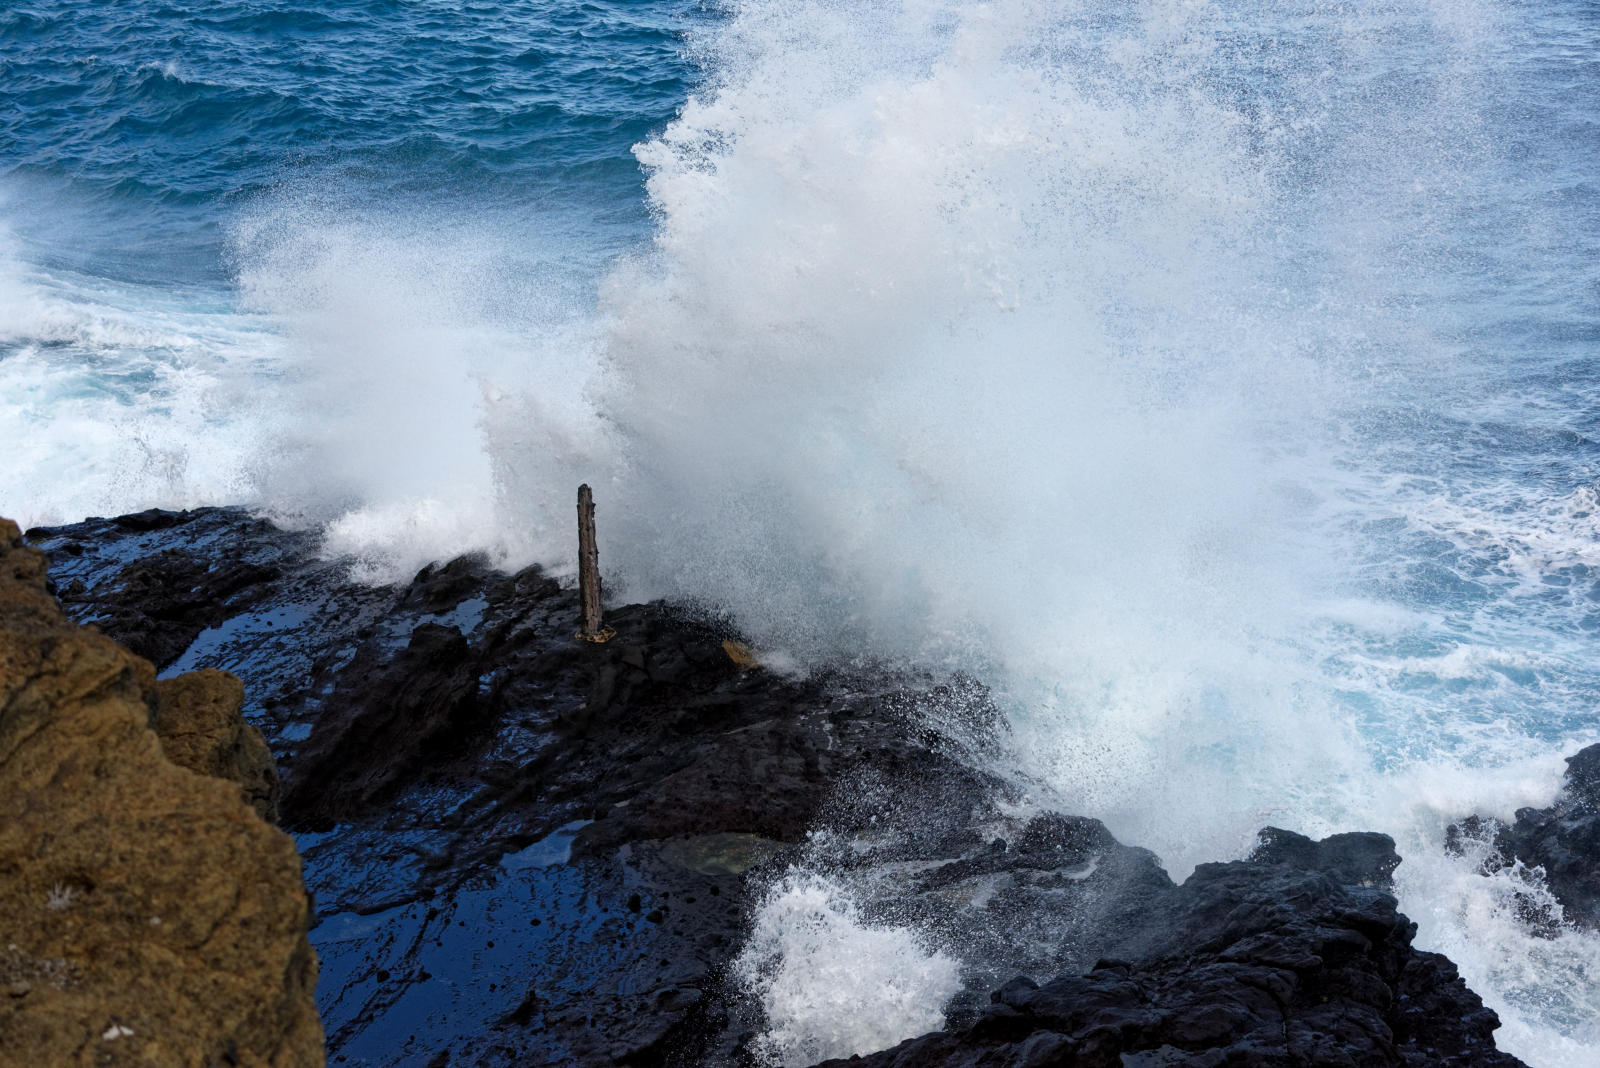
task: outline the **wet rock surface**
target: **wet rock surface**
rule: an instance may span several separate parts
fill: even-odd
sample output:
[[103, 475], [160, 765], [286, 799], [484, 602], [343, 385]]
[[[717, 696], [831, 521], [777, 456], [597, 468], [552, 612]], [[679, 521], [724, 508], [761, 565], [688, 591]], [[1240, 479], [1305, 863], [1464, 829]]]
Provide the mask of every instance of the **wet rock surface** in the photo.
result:
[[1553, 933], [1561, 923], [1590, 928], [1600, 927], [1600, 744], [1587, 747], [1568, 759], [1562, 792], [1550, 807], [1518, 809], [1512, 825], [1484, 816], [1471, 816], [1448, 828], [1445, 848], [1458, 855], [1469, 850], [1482, 856], [1481, 869], [1490, 875], [1519, 864], [1560, 903], [1559, 916], [1538, 893], [1519, 894], [1520, 913], [1533, 930]]
[[323, 1062], [323, 1036], [313, 998], [317, 965], [307, 939], [310, 908], [293, 842], [254, 811], [256, 801], [269, 808], [274, 779], [261, 737], [240, 719], [240, 683], [218, 671], [157, 682], [152, 665], [98, 634], [68, 622], [47, 590], [44, 557], [23, 543], [13, 523], [0, 522], [0, 838], [0, 1062], [21, 1065], [317, 1065]]
[[[113, 634], [194, 637], [166, 658], [165, 674], [201, 667], [228, 669], [245, 681], [247, 717], [262, 729], [283, 774], [282, 821], [297, 834], [318, 912], [312, 938], [323, 963], [319, 995], [332, 1063], [371, 1065], [750, 1064], [763, 1015], [732, 975], [759, 905], [794, 865], [827, 873], [853, 894], [867, 922], [907, 926], [964, 961], [963, 988], [949, 1006], [949, 1029], [894, 1052], [886, 1063], [1044, 1063], [1097, 1054], [1071, 1003], [1123, 1013], [1113, 1031], [1149, 1064], [1220, 1063], [1226, 1050], [1267, 1049], [1254, 1063], [1517, 1064], [1493, 1052], [1493, 1020], [1442, 959], [1410, 949], [1410, 928], [1381, 888], [1396, 860], [1387, 838], [1349, 834], [1317, 843], [1269, 829], [1253, 862], [1208, 866], [1176, 888], [1150, 852], [1118, 843], [1098, 821], [1038, 811], [981, 770], [985, 748], [1004, 744], [1002, 720], [983, 688], [969, 679], [904, 675], [875, 668], [795, 678], [753, 664], [725, 627], [654, 603], [607, 610], [617, 638], [600, 646], [575, 641], [576, 596], [535, 568], [504, 575], [474, 556], [426, 568], [400, 589], [353, 584], [344, 563], [319, 559], [314, 540], [225, 508], [102, 520], [32, 534], [54, 557], [52, 576], [74, 612]], [[200, 609], [209, 583], [224, 591], [221, 609]]]
[[[277, 540], [258, 537], [271, 525], [256, 519], [222, 539], [165, 545], [161, 533], [184, 524], [182, 514], [153, 510], [104, 521], [110, 529], [150, 549], [147, 553], [129, 554], [120, 561], [114, 580], [90, 594], [78, 583], [57, 584], [62, 601], [73, 605], [75, 619], [98, 624], [128, 650], [151, 661], [159, 670], [168, 667], [207, 628], [233, 616], [267, 592], [266, 584], [279, 575], [275, 553], [238, 554], [229, 542], [256, 534], [258, 543]], [[78, 543], [70, 538], [50, 547], [54, 557], [69, 556], [79, 551]], [[284, 550], [293, 551], [304, 539], [290, 539]]]
[[1396, 912], [1395, 901], [1380, 885], [1398, 861], [1388, 840], [1376, 835], [1345, 835], [1319, 843], [1270, 828], [1250, 860], [1201, 866], [1180, 886], [1169, 886], [1145, 897], [1139, 921], [1115, 923], [1101, 932], [1104, 957], [1079, 974], [1060, 975], [1041, 984], [1021, 976], [994, 991], [990, 1005], [965, 1027], [924, 1036], [851, 1063], [879, 1066], [1027, 1064], [1069, 1064], [1085, 1066], [1394, 1065], [1514, 1066], [1521, 1063], [1493, 1046], [1498, 1020], [1465, 985], [1448, 959], [1411, 947], [1415, 926]]
[[[573, 640], [576, 597], [536, 569], [503, 575], [472, 556], [422, 570], [404, 589], [376, 589], [349, 582], [345, 565], [318, 559], [313, 542], [233, 510], [209, 509], [136, 521], [98, 520], [30, 535], [53, 554], [56, 586], [73, 591], [69, 607], [113, 636], [167, 635], [168, 605], [202, 602], [208, 577], [193, 561], [228, 558], [226, 610], [183, 615], [194, 640], [166, 658], [167, 674], [197, 666], [227, 669], [245, 681], [247, 713], [268, 739], [283, 777], [282, 822], [297, 834], [319, 918], [311, 935], [322, 961], [321, 1002], [332, 1064], [698, 1063], [735, 1060], [758, 1020], [725, 978], [759, 888], [794, 857], [824, 809], [865, 823], [871, 803], [837, 794], [870, 771], [928, 794], [930, 809], [986, 794], [993, 785], [928, 744], [915, 725], [918, 692], [942, 699], [928, 681], [889, 676], [787, 678], [748, 664], [726, 630], [652, 604], [607, 612], [617, 637], [602, 646]], [[151, 588], [165, 591], [153, 610], [140, 599]], [[246, 572], [263, 576], [257, 586], [234, 581]]]

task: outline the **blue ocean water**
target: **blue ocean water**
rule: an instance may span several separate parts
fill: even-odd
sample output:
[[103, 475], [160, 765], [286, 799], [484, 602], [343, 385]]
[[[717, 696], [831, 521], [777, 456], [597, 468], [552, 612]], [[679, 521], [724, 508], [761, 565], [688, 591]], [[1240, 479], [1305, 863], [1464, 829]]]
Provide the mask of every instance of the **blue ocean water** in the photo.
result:
[[[79, 512], [115, 512], [143, 500], [261, 499], [263, 476], [254, 458], [284, 447], [283, 427], [262, 438], [258, 389], [290, 373], [281, 348], [286, 307], [366, 300], [330, 292], [316, 272], [351, 273], [338, 287], [409, 258], [415, 279], [435, 295], [449, 270], [478, 305], [458, 316], [524, 330], [531, 314], [542, 329], [592, 310], [599, 278], [619, 253], [649, 241], [650, 216], [632, 146], [663, 128], [687, 95], [691, 72], [680, 38], [703, 14], [686, 3], [490, 4], [397, 2], [306, 7], [275, 3], [110, 5], [92, 2], [25, 5], [0, 13], [0, 74], [7, 100], [0, 122], [0, 352], [10, 359], [0, 428], [26, 451], [7, 474], [3, 492], [24, 520], [64, 519]], [[380, 299], [413, 306], [411, 296], [392, 292]]]
[[678, 46], [694, 6], [684, 3], [345, 3], [310, 6], [254, 2], [111, 5], [86, 1], [14, 6], [0, 17], [0, 42], [8, 105], [0, 132], [13, 232], [39, 260], [134, 282], [228, 282], [224, 245], [227, 221], [240, 206], [296, 183], [358, 190], [365, 201], [425, 200], [516, 207], [537, 203], [573, 204], [636, 236], [646, 224], [640, 172], [629, 148], [665, 125], [687, 94], [690, 73]]
[[[1486, 880], [1436, 848], [1451, 818], [1549, 802], [1566, 756], [1600, 731], [1600, 3], [1547, 0], [1255, 0], [1251, 3], [811, 0], [287, 4], [37, 1], [0, 12], [0, 508], [34, 524], [155, 506], [242, 503], [312, 526], [378, 582], [467, 547], [568, 567], [571, 486], [596, 484], [617, 590], [700, 600], [730, 612], [775, 661], [897, 654], [978, 670], [1011, 701], [1014, 773], [1044, 803], [1098, 816], [1175, 868], [1242, 851], [1265, 822], [1317, 833], [1372, 826], [1400, 842], [1402, 905], [1506, 1020], [1501, 1043], [1535, 1065], [1589, 1065], [1600, 1042], [1600, 940], [1581, 932], [1534, 940], [1514, 920], [1520, 872]], [[871, 1003], [871, 991], [844, 990], [829, 1014]]]

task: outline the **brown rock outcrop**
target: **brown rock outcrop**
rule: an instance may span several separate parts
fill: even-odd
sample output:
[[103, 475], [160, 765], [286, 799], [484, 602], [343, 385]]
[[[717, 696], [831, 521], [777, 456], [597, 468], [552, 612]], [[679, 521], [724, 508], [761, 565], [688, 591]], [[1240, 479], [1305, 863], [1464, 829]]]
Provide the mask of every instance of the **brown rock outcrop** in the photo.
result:
[[229, 672], [205, 669], [156, 682], [157, 702], [152, 724], [168, 758], [183, 768], [239, 784], [246, 802], [265, 820], [276, 823], [279, 782], [270, 750], [260, 732], [241, 717], [245, 689], [239, 679]]
[[157, 684], [153, 667], [96, 632], [67, 623], [46, 587], [44, 557], [23, 544], [15, 524], [0, 519], [0, 1048], [7, 1063], [34, 1065], [321, 1065], [324, 1040], [313, 997], [317, 964], [306, 937], [310, 909], [293, 841], [258, 815], [271, 812], [276, 787], [260, 736], [238, 719], [240, 684], [226, 673], [206, 672]]

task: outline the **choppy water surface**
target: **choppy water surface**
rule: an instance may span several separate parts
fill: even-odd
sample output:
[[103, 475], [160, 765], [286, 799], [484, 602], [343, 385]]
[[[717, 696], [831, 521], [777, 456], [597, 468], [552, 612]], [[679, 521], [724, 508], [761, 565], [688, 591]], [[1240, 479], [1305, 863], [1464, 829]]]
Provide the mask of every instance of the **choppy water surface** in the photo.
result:
[[[802, 659], [904, 654], [979, 670], [1010, 703], [1017, 774], [1040, 803], [1098, 816], [1174, 869], [1241, 852], [1265, 822], [1315, 834], [1370, 826], [1398, 838], [1402, 905], [1505, 1019], [1501, 1044], [1535, 1065], [1588, 1065], [1600, 1040], [1600, 940], [1584, 933], [1534, 940], [1512, 919], [1510, 875], [1487, 881], [1437, 848], [1451, 818], [1550, 800], [1565, 756], [1598, 733], [1600, 603], [1600, 179], [1600, 6], [1592, 3], [1045, 3], [863, 2], [603, 3], [92, 4], [52, 0], [0, 13], [0, 352], [0, 510], [37, 523], [158, 505], [243, 502], [313, 525], [379, 580], [468, 547], [565, 566], [572, 486], [595, 483], [616, 587], [703, 600], [730, 611], [760, 643]], [[817, 875], [758, 919], [761, 938], [796, 955], [769, 1048], [803, 1043], [817, 954], [925, 952], [932, 1014], [961, 951], [859, 926], [850, 893]], [[871, 1005], [871, 990], [840, 990], [840, 1011]], [[881, 1012], [863, 1020], [860, 1043], [881, 1043]]]

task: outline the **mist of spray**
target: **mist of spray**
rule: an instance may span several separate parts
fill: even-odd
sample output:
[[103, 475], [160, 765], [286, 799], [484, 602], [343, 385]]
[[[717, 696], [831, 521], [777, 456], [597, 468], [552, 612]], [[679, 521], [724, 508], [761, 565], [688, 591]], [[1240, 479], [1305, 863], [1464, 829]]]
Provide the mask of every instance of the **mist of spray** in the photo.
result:
[[704, 47], [715, 81], [659, 140], [641, 148], [660, 222], [658, 258], [612, 282], [607, 372], [594, 393], [617, 429], [623, 461], [612, 490], [627, 506], [610, 528], [631, 592], [704, 600], [731, 613], [758, 641], [812, 658], [889, 654], [983, 665], [1009, 696], [1026, 771], [1061, 801], [1100, 815], [1177, 866], [1238, 849], [1265, 817], [1363, 766], [1355, 745], [1304, 683], [1314, 654], [1296, 645], [1306, 614], [1347, 550], [1317, 521], [1333, 423], [1356, 352], [1345, 313], [1299, 279], [1319, 245], [1288, 149], [1270, 138], [1291, 116], [1247, 114], [1207, 87], [1223, 25], [1217, 13], [1172, 6], [742, 4]]
[[[1015, 745], [1004, 765], [1043, 804], [1103, 817], [1123, 839], [1156, 849], [1180, 879], [1199, 860], [1240, 855], [1269, 822], [1316, 834], [1367, 826], [1395, 833], [1404, 855], [1431, 854], [1400, 883], [1408, 906], [1451, 884], [1457, 894], [1498, 894], [1437, 855], [1444, 822], [1465, 811], [1503, 808], [1499, 796], [1440, 798], [1436, 779], [1497, 773], [1524, 799], [1554, 794], [1559, 742], [1514, 728], [1490, 741], [1459, 722], [1441, 736], [1442, 707], [1397, 702], [1375, 730], [1344, 694], [1351, 628], [1403, 631], [1424, 622], [1358, 594], [1372, 495], [1350, 492], [1350, 470], [1374, 459], [1359, 413], [1453, 388], [1452, 310], [1438, 296], [1460, 282], [1452, 241], [1488, 140], [1477, 114], [1494, 11], [1475, 7], [1260, 5], [1237, 13], [1197, 4], [930, 3], [742, 3], [698, 46], [711, 80], [660, 138], [640, 148], [659, 222], [656, 256], [616, 273], [606, 294], [605, 365], [590, 394], [616, 435], [610, 558], [634, 596], [672, 595], [726, 611], [761, 644], [812, 660], [899, 655], [976, 667], [1002, 691]], [[1481, 953], [1463, 953], [1471, 980], [1516, 1017], [1506, 1042], [1542, 1064], [1568, 1062], [1573, 1043]], [[1425, 927], [1437, 941], [1465, 943], [1473, 904]], [[1533, 951], [1511, 916], [1494, 910], [1498, 943]], [[1573, 933], [1563, 976], [1579, 975], [1594, 940]], [[791, 1042], [795, 1023], [767, 985], [768, 1011]]]

